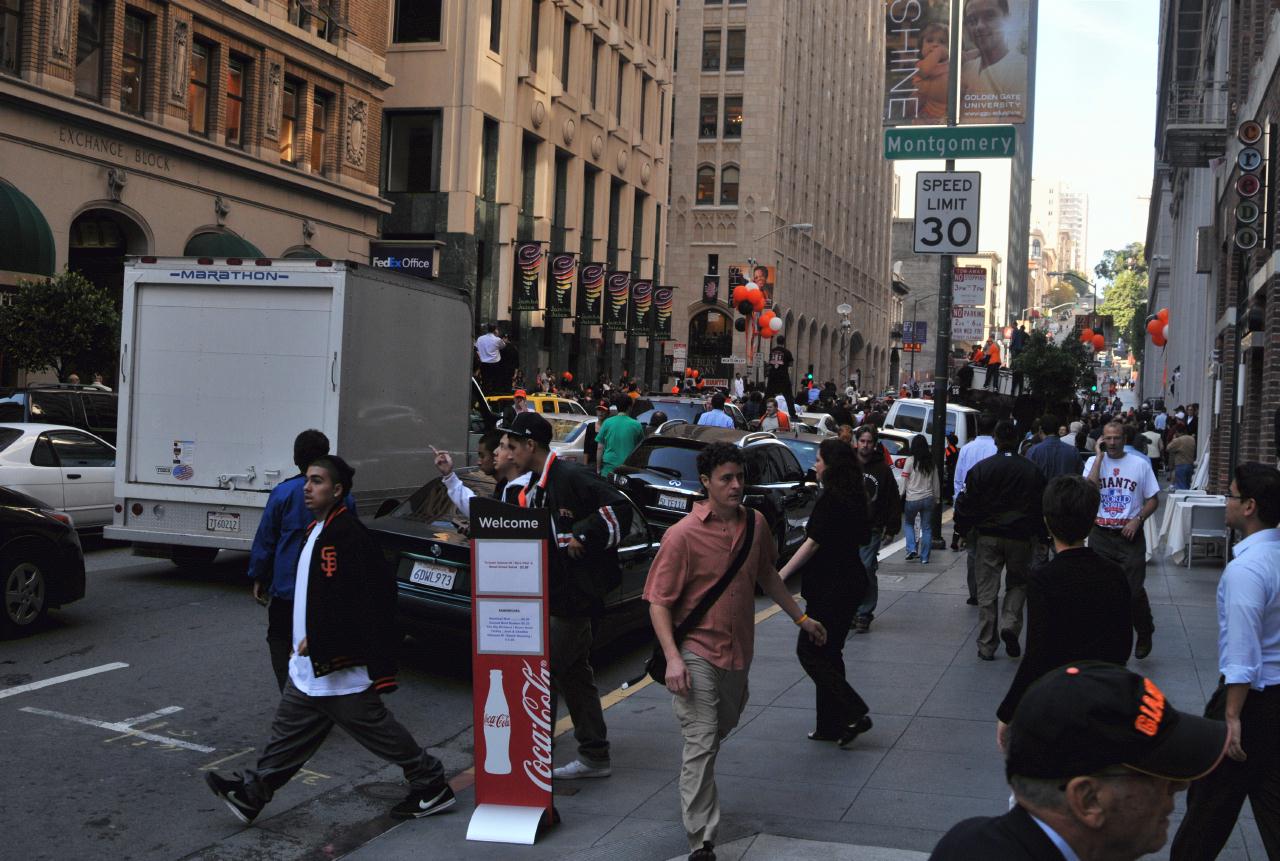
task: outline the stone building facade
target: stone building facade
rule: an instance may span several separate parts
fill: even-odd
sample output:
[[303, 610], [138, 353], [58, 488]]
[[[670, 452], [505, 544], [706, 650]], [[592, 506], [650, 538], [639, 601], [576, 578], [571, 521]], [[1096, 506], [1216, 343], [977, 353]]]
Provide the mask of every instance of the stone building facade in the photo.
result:
[[671, 87], [676, 18], [675, 0], [407, 0], [393, 5], [388, 65], [397, 82], [385, 102], [382, 193], [394, 206], [382, 225], [384, 241], [441, 248], [439, 278], [471, 289], [477, 323], [494, 322], [513, 336], [526, 380], [538, 367], [570, 372], [582, 381], [628, 373], [656, 384], [662, 365], [662, 343], [565, 319], [547, 319], [545, 312], [513, 309], [516, 243], [537, 241], [546, 253], [576, 253], [579, 264], [597, 263], [635, 278], [667, 283], [664, 262]]
[[[385, 69], [387, 3], [374, 0], [338, 0], [302, 5], [293, 0], [22, 0], [4, 5], [0, 29], [0, 224], [13, 219], [19, 230], [0, 243], [0, 286], [69, 267], [118, 290], [124, 255], [309, 256], [365, 260], [381, 214], [390, 208], [378, 197], [381, 103], [391, 79]], [[28, 248], [48, 249], [33, 257]]]
[[[672, 152], [671, 219], [667, 281], [677, 286], [674, 330], [685, 335], [691, 364], [706, 377], [722, 377], [721, 356], [747, 357], [746, 337], [732, 329], [736, 312], [728, 306], [732, 279], [753, 278], [756, 266], [762, 266], [781, 317], [797, 380], [812, 366], [817, 381], [858, 376], [864, 389], [888, 386], [891, 351], [890, 229], [893, 186], [892, 168], [882, 157], [881, 128], [884, 40], [881, 4], [850, 0], [813, 0], [802, 5], [784, 0], [685, 0], [680, 4]], [[851, 304], [851, 330], [845, 336], [836, 307]], [[748, 375], [762, 378], [764, 345]], [[709, 275], [714, 278], [715, 293], [703, 291]]]

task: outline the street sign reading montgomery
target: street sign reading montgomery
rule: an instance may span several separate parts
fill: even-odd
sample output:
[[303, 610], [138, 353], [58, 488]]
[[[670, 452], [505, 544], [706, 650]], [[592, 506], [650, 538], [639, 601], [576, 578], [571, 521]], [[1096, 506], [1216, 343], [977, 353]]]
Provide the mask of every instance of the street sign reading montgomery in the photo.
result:
[[886, 159], [894, 160], [1004, 158], [1011, 158], [1015, 155], [1016, 141], [1015, 127], [1011, 125], [957, 127], [886, 128], [884, 135], [884, 154]]
[[918, 254], [975, 254], [978, 247], [978, 228], [981, 176], [980, 172], [919, 172], [916, 177], [914, 252]]

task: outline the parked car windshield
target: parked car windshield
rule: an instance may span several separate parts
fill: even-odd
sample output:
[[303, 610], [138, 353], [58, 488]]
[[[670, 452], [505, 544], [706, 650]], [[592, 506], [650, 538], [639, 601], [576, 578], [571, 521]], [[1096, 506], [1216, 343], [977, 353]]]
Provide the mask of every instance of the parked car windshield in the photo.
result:
[[820, 442], [816, 440], [800, 439], [783, 436], [779, 439], [789, 448], [796, 457], [802, 470], [806, 472], [814, 468], [817, 459]]
[[[453, 521], [462, 519], [462, 515], [450, 500], [442, 478], [435, 478], [421, 487], [395, 509], [390, 516], [446, 527], [452, 526]], [[477, 469], [457, 470], [457, 475], [466, 486], [475, 492], [477, 496], [492, 497], [494, 490], [494, 480]]]
[[647, 426], [655, 410], [665, 413], [668, 420], [682, 420], [695, 425], [698, 418], [706, 410], [701, 402], [680, 401], [678, 402], [667, 402], [656, 404], [654, 409], [648, 410], [636, 416], [637, 420]]
[[700, 448], [674, 444], [670, 440], [659, 437], [651, 437], [640, 444], [626, 460], [626, 465], [639, 469], [647, 469], [674, 478], [697, 481], [698, 474], [696, 461]]
[[547, 415], [547, 421], [551, 425], [553, 433], [552, 443], [564, 443], [576, 438], [581, 429], [587, 422], [576, 421]]

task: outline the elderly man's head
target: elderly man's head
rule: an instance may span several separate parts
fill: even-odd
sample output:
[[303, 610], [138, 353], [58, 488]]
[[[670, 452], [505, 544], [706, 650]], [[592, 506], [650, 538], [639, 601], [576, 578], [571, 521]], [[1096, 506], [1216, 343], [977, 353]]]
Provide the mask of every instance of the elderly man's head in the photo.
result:
[[1083, 662], [1054, 670], [1032, 685], [1019, 704], [1010, 728], [1006, 772], [1018, 804], [1048, 825], [1072, 846], [1079, 857], [1124, 861], [1157, 851], [1164, 845], [1176, 794], [1215, 767], [1226, 749], [1226, 724], [1177, 711], [1153, 682], [1118, 666], [1096, 662]]

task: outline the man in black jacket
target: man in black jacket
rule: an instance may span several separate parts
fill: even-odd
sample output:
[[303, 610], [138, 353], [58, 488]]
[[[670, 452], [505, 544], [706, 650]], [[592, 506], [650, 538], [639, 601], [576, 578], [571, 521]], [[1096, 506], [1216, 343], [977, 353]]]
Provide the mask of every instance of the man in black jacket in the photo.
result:
[[598, 475], [581, 465], [558, 460], [548, 449], [553, 434], [550, 424], [539, 414], [530, 412], [518, 415], [511, 426], [504, 428], [504, 442], [520, 472], [528, 473], [528, 484], [508, 486], [503, 501], [523, 507], [550, 509], [553, 531], [549, 567], [550, 669], [553, 686], [552, 715], [556, 709], [555, 695], [563, 695], [573, 723], [579, 758], [554, 770], [553, 777], [564, 780], [610, 776], [611, 771], [606, 727], [590, 661], [592, 639], [591, 618], [602, 610], [604, 596], [622, 582], [617, 548], [631, 525], [631, 508], [625, 497]]
[[[993, 660], [997, 644], [997, 616], [999, 620], [999, 638], [1003, 640], [1010, 658], [1021, 655], [1019, 637], [1023, 624], [1026, 579], [1030, 570], [1035, 544], [1044, 533], [1041, 510], [1045, 479], [1037, 466], [1016, 453], [1019, 435], [1013, 422], [1005, 419], [997, 424], [993, 434], [998, 453], [981, 461], [966, 474], [963, 491], [955, 504], [955, 528], [963, 534], [977, 529], [976, 587], [979, 610], [978, 657], [983, 660]], [[998, 606], [1001, 569], [1006, 571], [1003, 609]]]
[[865, 425], [854, 432], [855, 453], [863, 472], [871, 524], [870, 541], [859, 548], [859, 556], [867, 575], [867, 590], [856, 612], [853, 629], [859, 634], [867, 634], [878, 602], [878, 554], [884, 541], [891, 540], [902, 526], [902, 503], [896, 480], [888, 464], [883, 447], [878, 441], [875, 426]]
[[250, 824], [272, 798], [314, 754], [335, 723], [373, 753], [402, 767], [411, 791], [390, 813], [397, 819], [419, 818], [445, 810], [456, 802], [440, 761], [423, 749], [383, 705], [381, 695], [396, 690], [394, 653], [397, 641], [395, 622], [396, 584], [371, 534], [341, 502], [352, 487], [353, 469], [337, 456], [324, 456], [307, 468], [304, 502], [317, 519], [311, 525], [298, 564], [293, 621], [293, 654], [289, 667], [289, 678], [272, 724], [271, 738], [253, 769], [228, 779], [210, 770], [205, 779], [212, 790], [244, 824]]
[[1214, 770], [1226, 749], [1227, 735], [1225, 724], [1177, 711], [1152, 681], [1111, 664], [1083, 662], [1054, 670], [1031, 686], [1020, 704], [1010, 730], [1006, 774], [1017, 804], [1003, 816], [968, 819], [954, 826], [937, 844], [930, 861], [1065, 861], [1069, 858], [1093, 861], [1130, 861], [1159, 850], [1165, 843], [1176, 794], [1186, 789], [1189, 782]]

